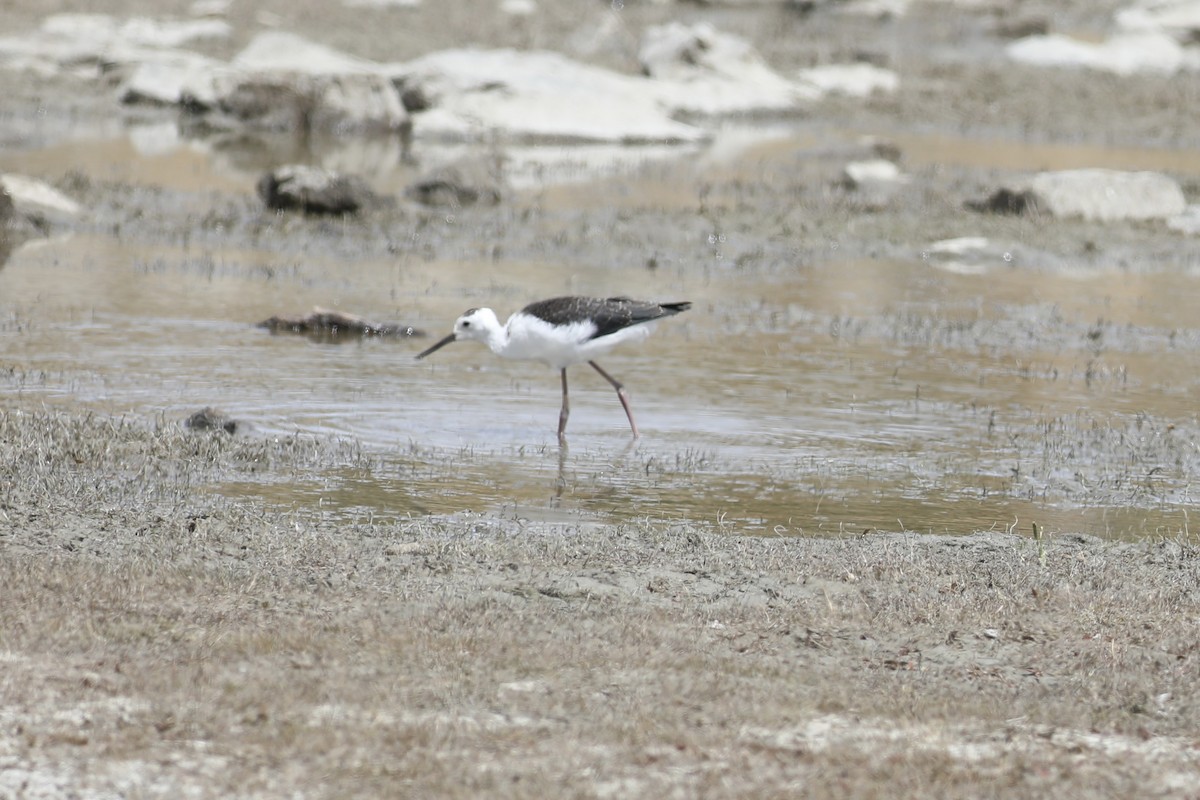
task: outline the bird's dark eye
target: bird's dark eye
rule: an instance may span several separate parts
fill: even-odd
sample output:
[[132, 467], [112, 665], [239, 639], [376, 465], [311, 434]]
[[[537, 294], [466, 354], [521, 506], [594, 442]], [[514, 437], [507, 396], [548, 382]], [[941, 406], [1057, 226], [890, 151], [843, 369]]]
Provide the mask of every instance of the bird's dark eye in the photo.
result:
[[463, 321], [462, 326], [465, 328], [469, 328], [472, 324], [468, 321]]

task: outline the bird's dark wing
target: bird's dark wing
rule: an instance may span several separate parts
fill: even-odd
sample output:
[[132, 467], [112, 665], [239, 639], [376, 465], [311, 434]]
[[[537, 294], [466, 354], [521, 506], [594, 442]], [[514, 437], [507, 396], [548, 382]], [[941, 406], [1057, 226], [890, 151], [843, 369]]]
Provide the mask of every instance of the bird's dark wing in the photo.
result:
[[598, 338], [637, 324], [648, 322], [685, 311], [690, 307], [691, 302], [679, 302], [662, 304], [635, 300], [626, 297], [598, 298], [567, 296], [532, 303], [523, 309], [523, 313], [538, 318], [551, 324], [564, 326], [583, 321], [591, 321], [597, 328], [590, 338]]

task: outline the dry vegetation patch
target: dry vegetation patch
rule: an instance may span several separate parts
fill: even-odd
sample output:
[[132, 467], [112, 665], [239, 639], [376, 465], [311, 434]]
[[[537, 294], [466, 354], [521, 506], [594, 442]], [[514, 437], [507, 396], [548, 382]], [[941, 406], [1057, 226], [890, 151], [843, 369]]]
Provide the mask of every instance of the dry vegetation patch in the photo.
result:
[[144, 796], [171, 796], [190, 787], [200, 796], [394, 796], [396, 792], [452, 796], [716, 794], [767, 796], [803, 788], [815, 797], [914, 792], [954, 795], [1005, 790], [1025, 794], [1067, 784], [1076, 796], [1200, 791], [1200, 740], [1195, 739], [1199, 559], [1196, 542], [1181, 539], [1127, 545], [1064, 535], [1040, 543], [1012, 535], [984, 534], [961, 538], [881, 534], [822, 540], [737, 537], [686, 525], [640, 524], [583, 529], [520, 525], [496, 519], [355, 524], [300, 510], [281, 512], [208, 494], [205, 482], [239, 469], [311, 470], [315, 460], [360, 457], [339, 445], [269, 443], [41, 412], [0, 415], [7, 474], [18, 476], [0, 497], [1, 654], [0, 795], [99, 795], [135, 786]]

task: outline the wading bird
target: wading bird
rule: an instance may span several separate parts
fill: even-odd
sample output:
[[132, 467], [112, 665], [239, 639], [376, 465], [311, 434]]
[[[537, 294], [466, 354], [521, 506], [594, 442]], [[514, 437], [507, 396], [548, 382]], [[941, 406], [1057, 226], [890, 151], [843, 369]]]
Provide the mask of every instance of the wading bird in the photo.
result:
[[510, 359], [539, 361], [561, 371], [562, 401], [558, 430], [559, 439], [563, 441], [569, 413], [567, 367], [586, 361], [613, 386], [625, 411], [634, 437], [639, 437], [627, 394], [622, 384], [598, 365], [594, 359], [621, 343], [644, 340], [652, 331], [654, 321], [686, 311], [691, 306], [690, 302], [657, 303], [633, 300], [625, 297], [601, 298], [567, 296], [536, 302], [515, 313], [502, 326], [493, 310], [486, 308], [469, 309], [456, 320], [452, 333], [415, 357], [421, 360], [452, 342], [470, 340], [482, 342], [498, 355]]

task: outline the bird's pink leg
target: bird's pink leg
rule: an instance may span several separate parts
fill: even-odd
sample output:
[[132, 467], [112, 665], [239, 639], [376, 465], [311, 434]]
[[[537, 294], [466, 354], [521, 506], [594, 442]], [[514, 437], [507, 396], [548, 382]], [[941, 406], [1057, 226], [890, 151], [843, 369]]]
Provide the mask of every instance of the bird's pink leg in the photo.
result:
[[616, 391], [619, 399], [626, 413], [632, 432], [634, 438], [638, 438], [639, 434], [631, 409], [627, 394], [622, 384], [605, 371], [594, 361], [587, 362], [612, 385]]
[[558, 432], [558, 437], [561, 443], [565, 438], [565, 431], [569, 414], [568, 385], [567, 376], [567, 372], [564, 367], [561, 371], [562, 391], [562, 405], [560, 413]]

